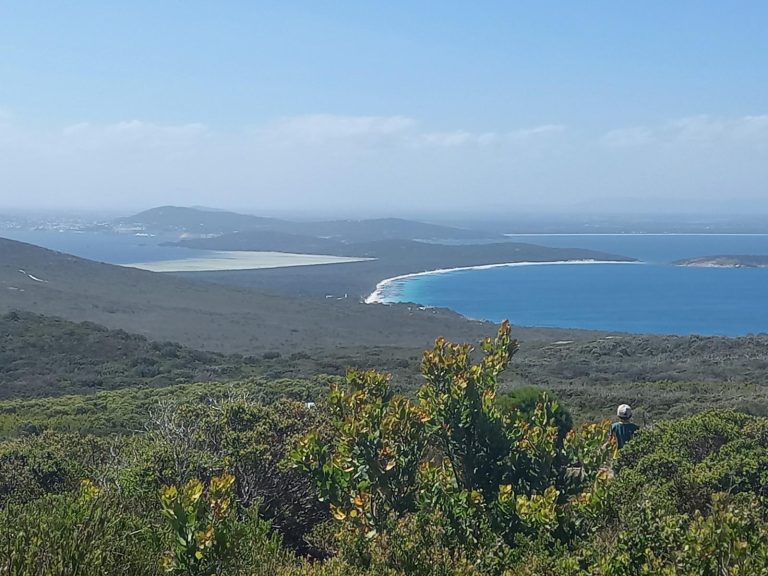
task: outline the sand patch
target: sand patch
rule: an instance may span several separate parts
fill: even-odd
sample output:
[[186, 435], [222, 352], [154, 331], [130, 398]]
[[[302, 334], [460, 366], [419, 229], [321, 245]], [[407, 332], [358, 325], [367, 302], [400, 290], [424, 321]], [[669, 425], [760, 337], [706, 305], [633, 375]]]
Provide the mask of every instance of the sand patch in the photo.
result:
[[338, 257], [337, 256], [272, 252], [240, 251], [211, 251], [210, 256], [175, 260], [123, 264], [123, 266], [141, 269], [156, 272], [202, 272], [244, 270], [345, 263], [371, 260], [366, 258]]

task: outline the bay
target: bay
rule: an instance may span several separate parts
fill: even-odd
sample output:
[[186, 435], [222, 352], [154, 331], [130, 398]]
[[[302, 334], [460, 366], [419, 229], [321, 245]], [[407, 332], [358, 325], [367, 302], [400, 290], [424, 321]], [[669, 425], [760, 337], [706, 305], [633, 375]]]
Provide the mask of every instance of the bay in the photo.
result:
[[386, 290], [385, 301], [414, 302], [427, 306], [446, 307], [472, 318], [496, 321], [507, 319], [516, 325], [577, 328], [639, 333], [720, 335], [735, 336], [768, 331], [768, 269], [740, 268], [701, 268], [672, 266], [671, 262], [684, 258], [723, 254], [768, 254], [768, 235], [515, 235], [511, 240], [548, 246], [590, 248], [638, 258], [642, 264], [563, 264], [472, 269], [417, 276], [399, 280]]

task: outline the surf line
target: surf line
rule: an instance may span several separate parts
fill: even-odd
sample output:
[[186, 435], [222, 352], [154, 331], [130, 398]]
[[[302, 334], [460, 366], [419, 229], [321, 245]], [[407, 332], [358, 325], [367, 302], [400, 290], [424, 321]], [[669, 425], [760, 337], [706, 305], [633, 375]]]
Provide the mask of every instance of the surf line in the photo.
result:
[[426, 271], [401, 275], [385, 279], [377, 283], [375, 290], [363, 301], [367, 304], [381, 303], [386, 304], [387, 302], [382, 300], [388, 288], [392, 283], [417, 277], [441, 274], [460, 271], [479, 270], [507, 267], [554, 265], [602, 264], [642, 264], [645, 262], [637, 261], [606, 261], [587, 259], [580, 260], [546, 261], [534, 261], [512, 262], [449, 268]]

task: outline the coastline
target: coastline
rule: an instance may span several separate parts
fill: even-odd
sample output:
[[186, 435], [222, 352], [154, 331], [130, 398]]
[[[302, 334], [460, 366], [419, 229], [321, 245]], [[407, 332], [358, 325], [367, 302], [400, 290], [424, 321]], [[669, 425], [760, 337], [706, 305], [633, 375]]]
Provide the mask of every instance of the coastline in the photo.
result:
[[479, 270], [507, 267], [534, 266], [545, 265], [598, 264], [643, 264], [643, 262], [635, 261], [626, 261], [608, 260], [604, 261], [596, 260], [564, 260], [560, 261], [532, 261], [512, 262], [458, 267], [432, 270], [415, 273], [405, 274], [384, 279], [377, 283], [376, 287], [372, 293], [364, 299], [364, 304], [387, 304], [390, 302], [382, 301], [383, 293], [390, 284], [400, 281], [416, 277], [441, 274], [460, 271]]

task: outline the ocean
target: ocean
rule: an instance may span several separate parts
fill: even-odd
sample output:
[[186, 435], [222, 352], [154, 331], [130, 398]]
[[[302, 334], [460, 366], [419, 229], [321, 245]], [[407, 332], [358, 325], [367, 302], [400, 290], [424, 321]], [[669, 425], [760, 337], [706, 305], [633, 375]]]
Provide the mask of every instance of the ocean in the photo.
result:
[[512, 240], [547, 246], [589, 248], [637, 258], [642, 264], [561, 264], [462, 270], [412, 277], [397, 281], [386, 287], [381, 300], [388, 302], [414, 302], [427, 306], [446, 307], [472, 318], [496, 321], [508, 319], [515, 325], [577, 328], [637, 333], [714, 335], [737, 336], [768, 331], [768, 269], [740, 268], [701, 268], [672, 266], [671, 262], [679, 259], [724, 254], [768, 254], [768, 235], [513, 235]]

